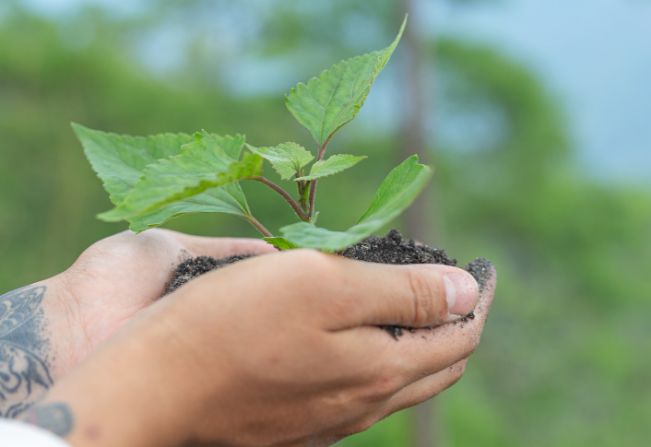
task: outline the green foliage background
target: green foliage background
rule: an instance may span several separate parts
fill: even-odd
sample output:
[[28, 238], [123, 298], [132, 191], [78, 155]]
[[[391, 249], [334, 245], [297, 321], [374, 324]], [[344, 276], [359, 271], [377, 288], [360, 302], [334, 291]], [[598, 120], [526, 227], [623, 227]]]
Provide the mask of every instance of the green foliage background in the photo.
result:
[[[449, 143], [431, 146], [436, 172], [432, 188], [438, 230], [429, 242], [443, 246], [463, 262], [480, 255], [494, 260], [500, 276], [497, 298], [484, 338], [461, 383], [436, 399], [440, 436], [445, 446], [634, 446], [648, 443], [645, 430], [651, 417], [651, 360], [648, 341], [651, 288], [647, 270], [651, 264], [651, 191], [591, 181], [576, 164], [562, 111], [535, 74], [495, 50], [444, 37], [426, 47], [428, 59], [437, 63], [427, 79], [437, 80], [437, 113], [487, 111], [502, 123], [500, 135], [473, 152]], [[87, 7], [75, 15], [51, 19], [38, 18], [14, 7], [0, 19], [0, 291], [6, 291], [62, 271], [88, 244], [124, 228], [121, 224], [105, 224], [94, 217], [109, 208], [109, 201], [87, 163], [69, 125], [72, 120], [96, 128], [136, 134], [204, 129], [220, 133], [244, 132], [253, 145], [273, 144], [295, 138], [308, 147], [309, 137], [284, 109], [281, 94], [290, 84], [271, 92], [237, 94], [226, 81], [230, 63], [242, 57], [284, 61], [293, 81], [302, 80], [343, 57], [372, 49], [390, 40], [402, 15], [391, 2], [335, 1], [318, 13], [281, 0], [259, 12], [248, 2], [236, 12], [228, 3], [153, 1], [151, 10], [134, 18], [124, 18]], [[378, 129], [364, 122], [351, 125], [333, 143], [333, 149], [371, 156], [363, 165], [321, 186], [321, 224], [330, 228], [346, 228], [371, 199], [373, 189], [398, 158], [400, 135], [390, 125]], [[207, 8], [261, 19], [263, 40], [243, 36], [236, 51], [209, 58], [212, 41], [199, 33], [189, 42], [183, 69], [159, 72], [149, 70], [134, 50], [142, 36], [173, 19], [188, 27]], [[410, 446], [412, 428], [404, 412], [386, 420], [372, 430], [341, 443], [345, 446]], [[220, 215], [188, 217], [173, 221], [172, 228], [200, 234], [254, 236], [253, 232], [237, 218]], [[275, 229], [292, 218], [284, 203], [272, 201], [260, 185], [245, 186], [256, 214]], [[374, 24], [374, 38], [349, 41], [341, 34], [342, 24], [360, 17]], [[399, 49], [388, 81], [371, 95], [383, 95], [392, 83], [399, 83]], [[267, 82], [262, 70], [258, 82]]]

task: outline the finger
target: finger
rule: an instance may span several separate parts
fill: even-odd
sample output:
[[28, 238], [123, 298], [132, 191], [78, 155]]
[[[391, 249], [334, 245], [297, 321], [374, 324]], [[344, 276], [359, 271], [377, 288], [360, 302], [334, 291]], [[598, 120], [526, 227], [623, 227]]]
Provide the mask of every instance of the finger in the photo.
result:
[[428, 264], [416, 265], [386, 265], [361, 262], [333, 256], [328, 256], [321, 264], [314, 266], [321, 275], [321, 281], [318, 286], [325, 305], [323, 313], [326, 322], [331, 330], [342, 330], [367, 325], [395, 325], [409, 327], [423, 327], [434, 326], [449, 320], [449, 314], [467, 314], [475, 307], [478, 297], [478, 285], [472, 276], [464, 270], [449, 266]]
[[478, 345], [494, 295], [496, 280], [495, 270], [490, 263], [484, 262], [481, 267], [484, 273], [480, 280], [480, 297], [472, 318], [464, 318], [429, 329], [421, 329], [410, 331], [404, 331], [403, 335], [396, 340], [384, 331], [374, 328], [358, 328], [337, 334], [340, 338], [339, 343], [343, 346], [348, 346], [357, 350], [351, 354], [368, 358], [366, 376], [373, 377], [374, 371], [381, 370], [390, 376], [399, 378], [397, 385], [402, 386], [441, 371], [466, 358], [475, 350]]
[[273, 246], [260, 239], [244, 238], [217, 238], [189, 235], [177, 232], [173, 232], [173, 236], [194, 256], [210, 256], [216, 258], [221, 258], [236, 255], [258, 255], [277, 251]]
[[[371, 385], [368, 391], [361, 395], [366, 397], [362, 406], [363, 410], [354, 415], [330, 432], [338, 434], [331, 438], [332, 443], [354, 434], [364, 431], [382, 419], [397, 411], [419, 404], [435, 396], [451, 386], [458, 381], [463, 373], [467, 359], [465, 359], [444, 370], [393, 391], [389, 392], [384, 385], [375, 386]], [[373, 388], [380, 388], [373, 392]]]
[[467, 358], [454, 364], [447, 368], [432, 375], [421, 379], [407, 386], [399, 391], [388, 400], [383, 409], [382, 418], [399, 411], [422, 403], [434, 397], [447, 389], [459, 381], [463, 375], [467, 362]]
[[335, 431], [341, 434], [336, 437], [335, 441], [356, 433], [362, 432], [379, 421], [396, 412], [422, 403], [434, 397], [453, 385], [462, 377], [467, 361], [464, 359], [445, 369], [430, 376], [423, 378], [400, 389], [383, 402], [377, 402], [370, 406], [367, 411], [360, 420], [356, 419], [343, 424]]

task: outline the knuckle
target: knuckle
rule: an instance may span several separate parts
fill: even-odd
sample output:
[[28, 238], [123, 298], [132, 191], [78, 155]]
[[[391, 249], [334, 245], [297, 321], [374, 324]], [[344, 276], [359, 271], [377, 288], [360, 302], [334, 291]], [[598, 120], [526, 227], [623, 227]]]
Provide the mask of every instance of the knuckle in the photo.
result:
[[353, 400], [351, 394], [346, 392], [337, 392], [333, 393], [329, 393], [322, 398], [320, 403], [320, 407], [325, 408], [330, 408], [336, 411], [341, 411], [349, 407], [353, 404]]
[[442, 309], [444, 310], [444, 306], [439, 306], [439, 288], [419, 269], [409, 269], [407, 273], [407, 278], [409, 285], [412, 302], [412, 320], [415, 325], [420, 326], [425, 326], [443, 318]]
[[396, 393], [401, 387], [401, 381], [395, 376], [384, 374], [372, 381], [370, 386], [367, 389], [363, 399], [365, 403], [373, 403], [385, 401]]
[[465, 361], [462, 362], [451, 367], [453, 370], [452, 378], [453, 376], [454, 382], [452, 383], [455, 383], [462, 378], [465, 372], [467, 362]]
[[449, 368], [452, 370], [449, 382], [445, 385], [442, 391], [446, 389], [451, 387], [461, 380], [465, 372], [466, 366], [466, 361], [455, 365]]
[[106, 246], [100, 241], [85, 249], [78, 257], [70, 267], [69, 270], [78, 273], [92, 271], [101, 257], [105, 256], [107, 252]]

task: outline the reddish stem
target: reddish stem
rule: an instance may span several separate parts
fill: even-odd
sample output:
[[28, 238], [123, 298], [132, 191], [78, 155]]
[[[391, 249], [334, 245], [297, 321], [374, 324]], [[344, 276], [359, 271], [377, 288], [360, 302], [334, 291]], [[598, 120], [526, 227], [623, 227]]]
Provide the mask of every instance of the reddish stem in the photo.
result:
[[[316, 178], [310, 182], [309, 201], [309, 210], [308, 214], [310, 219], [314, 216], [315, 211], [315, 207], [316, 193], [318, 180]], [[327, 147], [333, 135], [332, 133], [324, 142], [320, 148], [318, 154], [317, 158], [317, 162], [322, 160], [326, 152]]]
[[285, 200], [292, 208], [296, 214], [301, 220], [305, 221], [309, 221], [310, 217], [303, 211], [300, 205], [288, 192], [278, 185], [266, 178], [261, 176], [250, 178], [264, 184], [282, 196]]
[[258, 230], [263, 236], [268, 237], [273, 237], [273, 234], [259, 221], [253, 216], [252, 215], [248, 215], [244, 217], [246, 218], [246, 220]]

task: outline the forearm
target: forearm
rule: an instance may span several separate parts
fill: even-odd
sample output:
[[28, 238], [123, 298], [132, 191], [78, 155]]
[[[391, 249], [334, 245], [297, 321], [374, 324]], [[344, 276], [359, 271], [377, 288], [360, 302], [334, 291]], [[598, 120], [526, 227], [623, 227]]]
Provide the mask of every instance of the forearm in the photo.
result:
[[44, 395], [54, 383], [53, 359], [55, 354], [52, 350], [51, 335], [47, 314], [53, 310], [52, 288], [56, 289], [55, 281], [47, 280], [0, 295], [0, 416], [7, 418], [14, 418], [18, 416]]
[[137, 337], [120, 334], [94, 354], [49, 390], [45, 399], [21, 416], [23, 420], [51, 431], [75, 447], [91, 446], [96, 447], [161, 447], [181, 445], [186, 439], [188, 420], [191, 416], [190, 405], [192, 396], [180, 396], [174, 390], [179, 388], [177, 380], [188, 380], [188, 374], [180, 365], [181, 360], [177, 358], [168, 358], [164, 347], [165, 341], [155, 325], [145, 330], [140, 330]]

